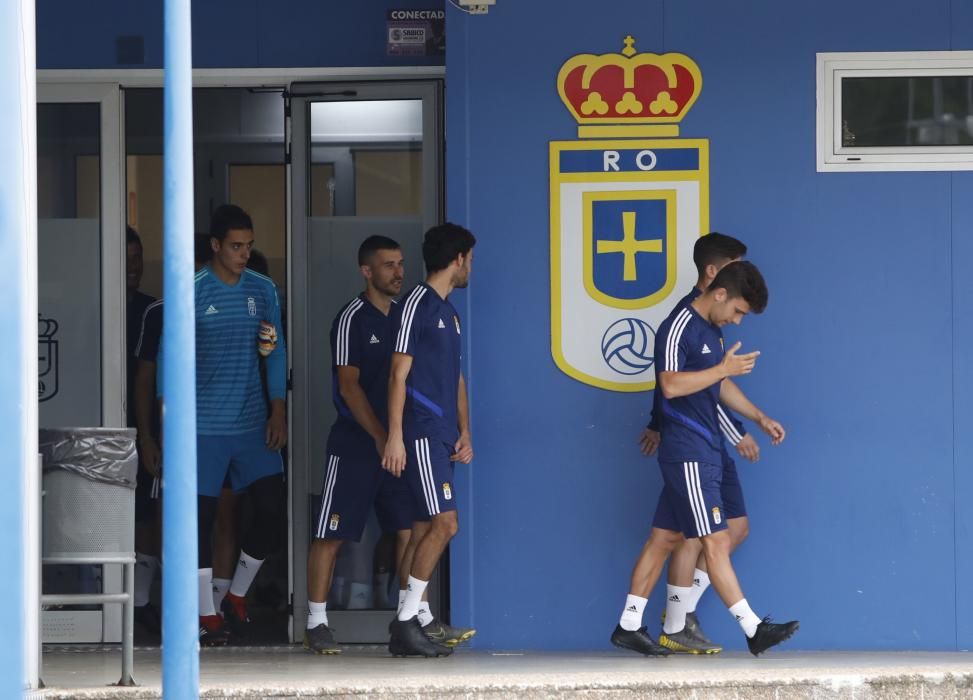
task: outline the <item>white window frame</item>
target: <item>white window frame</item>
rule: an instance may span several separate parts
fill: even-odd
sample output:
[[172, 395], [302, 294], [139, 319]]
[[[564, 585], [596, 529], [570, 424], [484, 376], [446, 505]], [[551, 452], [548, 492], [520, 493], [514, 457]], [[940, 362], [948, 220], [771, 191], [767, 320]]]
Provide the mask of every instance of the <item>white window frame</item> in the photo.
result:
[[973, 51], [944, 51], [940, 52], [885, 52], [817, 53], [816, 155], [818, 172], [891, 171], [940, 171], [973, 170], [973, 146], [846, 147], [842, 145], [841, 82], [843, 78], [868, 77], [973, 75]]

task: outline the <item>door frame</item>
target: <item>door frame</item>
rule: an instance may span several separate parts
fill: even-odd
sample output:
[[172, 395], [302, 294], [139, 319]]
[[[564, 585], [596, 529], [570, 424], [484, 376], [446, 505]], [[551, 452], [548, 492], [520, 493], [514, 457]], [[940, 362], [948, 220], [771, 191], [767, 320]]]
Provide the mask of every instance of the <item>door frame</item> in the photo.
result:
[[[284, 126], [291, 139], [288, 145], [289, 160], [288, 191], [290, 198], [288, 236], [288, 308], [292, 379], [290, 422], [291, 487], [290, 544], [292, 559], [292, 641], [301, 638], [307, 609], [306, 561], [300, 554], [310, 550], [309, 517], [306, 495], [311, 492], [307, 474], [312, 460], [324, 457], [310, 454], [310, 435], [314, 427], [309, 423], [311, 389], [306, 372], [312, 357], [306, 330], [309, 322], [305, 292], [308, 282], [307, 257], [307, 227], [310, 179], [309, 168], [310, 104], [317, 102], [416, 99], [423, 100], [422, 130], [424, 184], [428, 173], [432, 174], [433, 187], [423, 186], [423, 230], [442, 221], [444, 213], [444, 170], [443, 81], [434, 79], [402, 81], [321, 81], [294, 83], [290, 85], [289, 124]], [[356, 611], [329, 611], [329, 618], [337, 622], [347, 615], [355, 615], [358, 623], [342, 625], [344, 641], [371, 642], [376, 640], [354, 634], [376, 626], [385, 628], [389, 616], [387, 611]]]
[[109, 83], [57, 84], [38, 81], [37, 103], [98, 103], [100, 107], [100, 241], [101, 283], [100, 287], [101, 307], [101, 425], [108, 427], [124, 427], [126, 422], [126, 387], [124, 379], [126, 370], [125, 321], [125, 297], [123, 292], [126, 278], [125, 236], [123, 118], [124, 100], [118, 85]]

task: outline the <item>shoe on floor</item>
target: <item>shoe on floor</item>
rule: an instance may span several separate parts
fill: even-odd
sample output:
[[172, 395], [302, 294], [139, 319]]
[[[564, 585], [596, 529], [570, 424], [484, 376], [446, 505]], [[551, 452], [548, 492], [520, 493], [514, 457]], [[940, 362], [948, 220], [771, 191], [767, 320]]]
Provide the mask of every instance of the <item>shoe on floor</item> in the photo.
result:
[[659, 645], [648, 635], [645, 627], [632, 631], [625, 630], [619, 625], [617, 625], [611, 636], [611, 643], [618, 647], [631, 650], [647, 656], [667, 656], [671, 654], [669, 650]]

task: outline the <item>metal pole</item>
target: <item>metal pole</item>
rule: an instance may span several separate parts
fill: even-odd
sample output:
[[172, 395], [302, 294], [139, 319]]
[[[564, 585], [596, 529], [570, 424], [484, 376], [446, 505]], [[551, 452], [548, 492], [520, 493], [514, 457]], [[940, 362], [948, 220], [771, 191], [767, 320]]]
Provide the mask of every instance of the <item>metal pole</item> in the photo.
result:
[[4, 451], [4, 486], [0, 491], [0, 559], [5, 567], [0, 580], [0, 629], [8, 642], [0, 659], [0, 698], [22, 698], [30, 670], [25, 667], [29, 654], [26, 646], [36, 644], [36, 633], [25, 633], [28, 619], [36, 620], [36, 611], [26, 611], [26, 605], [38, 606], [40, 593], [26, 589], [36, 577], [26, 569], [24, 544], [25, 508], [36, 508], [36, 501], [27, 499], [28, 474], [37, 470], [37, 408], [38, 402], [37, 323], [36, 94], [34, 0], [0, 0], [0, 94], [0, 160], [5, 170], [0, 182], [0, 259], [6, 261], [8, 274], [0, 276], [0, 325], [6, 329], [11, 342], [0, 344], [0, 442]]
[[163, 429], [163, 698], [178, 700], [199, 697], [198, 623], [195, 346], [193, 240], [194, 229], [193, 188], [191, 38], [191, 0], [164, 0], [164, 108], [165, 132], [164, 155], [164, 312], [162, 363], [164, 408]]

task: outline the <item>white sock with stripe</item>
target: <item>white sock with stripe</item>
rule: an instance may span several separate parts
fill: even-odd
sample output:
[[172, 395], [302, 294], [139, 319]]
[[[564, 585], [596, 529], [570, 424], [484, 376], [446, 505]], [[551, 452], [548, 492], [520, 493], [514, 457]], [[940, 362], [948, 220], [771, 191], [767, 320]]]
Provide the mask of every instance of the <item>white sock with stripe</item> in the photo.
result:
[[756, 632], [757, 627], [761, 621], [759, 617], [752, 611], [746, 599], [743, 599], [728, 608], [730, 612], [738, 622], [748, 638], [752, 638]]
[[648, 599], [630, 594], [626, 597], [626, 602], [619, 623], [622, 628], [627, 631], [635, 631], [642, 627], [642, 616]]
[[159, 566], [159, 559], [155, 556], [138, 553], [136, 553], [134, 602], [133, 603], [135, 607], [142, 607], [150, 602], [150, 595], [152, 584]]
[[233, 595], [239, 597], [245, 597], [264, 560], [259, 560], [252, 557], [245, 552], [241, 550], [239, 559], [231, 584], [229, 592]]
[[663, 630], [666, 634], [673, 634], [683, 630], [686, 623], [686, 614], [688, 611], [688, 601], [693, 587], [684, 587], [671, 585], [667, 585], [667, 604], [666, 615]]
[[431, 623], [434, 619], [427, 601], [421, 601], [418, 610], [418, 616], [420, 625], [425, 626]]
[[407, 594], [398, 615], [399, 621], [406, 621], [417, 616], [423, 593], [428, 585], [428, 581], [423, 581], [410, 576], [408, 580], [407, 589]]
[[212, 589], [215, 609], [219, 612], [221, 609], [222, 602], [230, 588], [231, 583], [230, 579], [214, 577]]
[[703, 594], [710, 584], [710, 579], [707, 572], [697, 568], [694, 572], [694, 579], [688, 601], [687, 612], [695, 612], [698, 603]]
[[314, 602], [309, 600], [309, 613], [306, 628], [309, 630], [314, 628], [321, 624], [328, 625], [328, 620], [326, 608], [328, 602]]
[[214, 605], [212, 587], [212, 568], [198, 569], [199, 614], [202, 617], [217, 615]]

